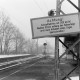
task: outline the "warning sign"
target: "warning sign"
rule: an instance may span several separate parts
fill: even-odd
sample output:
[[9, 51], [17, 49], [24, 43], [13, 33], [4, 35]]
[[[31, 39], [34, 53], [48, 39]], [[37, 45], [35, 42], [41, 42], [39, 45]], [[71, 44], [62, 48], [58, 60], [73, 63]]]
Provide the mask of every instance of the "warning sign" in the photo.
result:
[[69, 34], [75, 33], [79, 33], [80, 32], [79, 21], [79, 14], [77, 13], [73, 14], [69, 14], [64, 16], [63, 15], [61, 16], [47, 17], [37, 18], [31, 19], [32, 34], [32, 37], [35, 38], [47, 37], [54, 36], [59, 36]]

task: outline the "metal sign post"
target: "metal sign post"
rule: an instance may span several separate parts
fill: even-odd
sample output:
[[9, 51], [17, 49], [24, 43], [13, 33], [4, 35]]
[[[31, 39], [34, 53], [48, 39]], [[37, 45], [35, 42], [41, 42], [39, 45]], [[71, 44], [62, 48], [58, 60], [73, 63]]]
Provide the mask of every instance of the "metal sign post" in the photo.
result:
[[[59, 36], [55, 37], [55, 80], [59, 80], [59, 37], [57, 37]], [[60, 7], [57, 6], [60, 4], [60, 0], [57, 0], [56, 5], [57, 5], [56, 8], [56, 15], [59, 16], [60, 14]]]
[[59, 77], [59, 37], [55, 37], [55, 80], [59, 80], [58, 75]]

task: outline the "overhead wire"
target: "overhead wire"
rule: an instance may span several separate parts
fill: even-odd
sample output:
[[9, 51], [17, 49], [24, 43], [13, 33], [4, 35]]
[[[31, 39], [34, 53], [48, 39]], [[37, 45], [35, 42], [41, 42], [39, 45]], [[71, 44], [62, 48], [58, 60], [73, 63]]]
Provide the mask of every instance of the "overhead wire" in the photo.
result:
[[38, 7], [43, 14], [44, 17], [45, 13], [44, 12], [36, 0], [33, 0], [34, 2]]
[[45, 1], [46, 0], [43, 0], [44, 5], [47, 11], [48, 9], [49, 11], [49, 8]]

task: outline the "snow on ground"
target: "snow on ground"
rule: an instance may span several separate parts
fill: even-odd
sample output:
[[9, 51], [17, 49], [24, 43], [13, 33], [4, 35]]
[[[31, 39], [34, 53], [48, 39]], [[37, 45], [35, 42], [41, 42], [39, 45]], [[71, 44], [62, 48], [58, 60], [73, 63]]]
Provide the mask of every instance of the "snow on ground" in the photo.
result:
[[20, 56], [31, 55], [29, 54], [19, 54], [15, 55], [0, 55], [0, 58], [12, 57], [16, 56]]
[[[79, 76], [75, 76], [77, 77], [71, 77], [71, 80], [79, 80]], [[68, 80], [70, 79], [65, 79]]]

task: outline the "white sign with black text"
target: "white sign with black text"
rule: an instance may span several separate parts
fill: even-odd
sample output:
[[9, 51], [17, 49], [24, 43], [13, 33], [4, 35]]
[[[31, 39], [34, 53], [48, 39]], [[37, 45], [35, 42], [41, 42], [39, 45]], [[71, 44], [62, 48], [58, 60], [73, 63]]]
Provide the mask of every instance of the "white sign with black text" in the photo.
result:
[[32, 37], [35, 38], [47, 37], [54, 36], [59, 36], [68, 34], [79, 33], [80, 31], [79, 23], [80, 19], [79, 21], [79, 16], [80, 14], [76, 13], [72, 14], [64, 15], [61, 16], [60, 14], [60, 16], [48, 17], [37, 18], [31, 19], [32, 34]]

